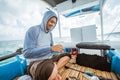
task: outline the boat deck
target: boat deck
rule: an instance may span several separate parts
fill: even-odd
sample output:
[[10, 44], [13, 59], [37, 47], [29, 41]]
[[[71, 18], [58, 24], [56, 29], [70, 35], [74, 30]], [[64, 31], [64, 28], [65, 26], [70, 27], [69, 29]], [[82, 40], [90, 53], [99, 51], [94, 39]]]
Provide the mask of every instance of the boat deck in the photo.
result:
[[[102, 71], [91, 68], [78, 65], [74, 63], [75, 64], [68, 62], [70, 63], [66, 64], [66, 66], [71, 67], [67, 69], [64, 67], [63, 68], [59, 70], [59, 74], [62, 76], [62, 80], [88, 80], [84, 75], [84, 74], [78, 71], [77, 71], [70, 69], [71, 68], [73, 68], [77, 70], [84, 71], [82, 72], [88, 71], [94, 73], [96, 75], [101, 76], [105, 78], [108, 78], [112, 80], [118, 80], [116, 75], [114, 74], [116, 73], [110, 72]], [[79, 79], [76, 79], [77, 78]]]
[[[111, 72], [103, 71], [94, 69], [89, 67], [81, 66], [77, 64], [73, 63], [73, 61], [71, 62], [71, 61], [65, 65], [66, 66], [70, 68], [66, 68], [64, 67], [59, 70], [59, 74], [61, 75], [62, 79], [63, 80], [88, 80], [84, 75], [84, 73], [81, 73], [84, 72], [88, 71], [98, 76], [101, 76], [108, 79], [102, 79], [105, 80], [109, 79], [114, 80], [120, 80], [120, 79], [118, 79], [115, 73]], [[18, 80], [19, 77], [18, 77], [13, 80]], [[83, 71], [81, 72], [79, 71]], [[73, 70], [74, 69], [76, 70]]]

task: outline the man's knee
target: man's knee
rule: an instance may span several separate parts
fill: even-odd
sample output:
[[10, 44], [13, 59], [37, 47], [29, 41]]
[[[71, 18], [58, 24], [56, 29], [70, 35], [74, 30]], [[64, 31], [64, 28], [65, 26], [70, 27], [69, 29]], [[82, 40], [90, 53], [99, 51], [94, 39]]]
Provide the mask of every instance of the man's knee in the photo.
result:
[[60, 59], [65, 60], [63, 61], [67, 62], [71, 59], [69, 58], [71, 57], [65, 56]]

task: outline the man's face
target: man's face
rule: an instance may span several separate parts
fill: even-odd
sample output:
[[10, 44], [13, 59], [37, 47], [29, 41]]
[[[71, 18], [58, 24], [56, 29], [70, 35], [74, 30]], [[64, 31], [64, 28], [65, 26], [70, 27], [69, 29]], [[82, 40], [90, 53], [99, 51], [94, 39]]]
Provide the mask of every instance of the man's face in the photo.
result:
[[48, 21], [46, 26], [46, 30], [50, 30], [51, 29], [56, 25], [57, 21], [56, 17], [51, 17]]
[[51, 75], [50, 76], [48, 80], [61, 80], [61, 77], [58, 73], [58, 71], [56, 63], [54, 63], [55, 65]]

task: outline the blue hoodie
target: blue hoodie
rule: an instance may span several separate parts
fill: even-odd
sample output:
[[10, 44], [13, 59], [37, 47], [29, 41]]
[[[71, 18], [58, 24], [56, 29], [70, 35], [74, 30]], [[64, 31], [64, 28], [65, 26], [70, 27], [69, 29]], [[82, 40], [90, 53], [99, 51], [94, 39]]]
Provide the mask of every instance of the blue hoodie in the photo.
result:
[[25, 39], [24, 42], [23, 54], [25, 58], [32, 59], [39, 58], [43, 59], [47, 59], [47, 58], [52, 56], [51, 51], [52, 53], [51, 48], [51, 47], [53, 44], [52, 35], [51, 31], [52, 29], [48, 31], [46, 29], [46, 25], [49, 19], [54, 16], [57, 18], [56, 14], [55, 13], [51, 11], [47, 11], [44, 16], [42, 21], [40, 25], [34, 26], [29, 29], [26, 33]]

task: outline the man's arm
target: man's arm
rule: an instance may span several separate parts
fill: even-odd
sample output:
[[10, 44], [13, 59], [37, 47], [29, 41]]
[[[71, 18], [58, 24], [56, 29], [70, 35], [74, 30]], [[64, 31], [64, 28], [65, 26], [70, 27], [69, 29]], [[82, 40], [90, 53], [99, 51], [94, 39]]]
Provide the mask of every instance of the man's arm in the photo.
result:
[[24, 46], [23, 55], [27, 58], [35, 58], [45, 55], [49, 53], [51, 53], [51, 47], [43, 48], [36, 48], [37, 43], [37, 39], [39, 35], [39, 28], [37, 27], [31, 27], [27, 32], [25, 38]]

